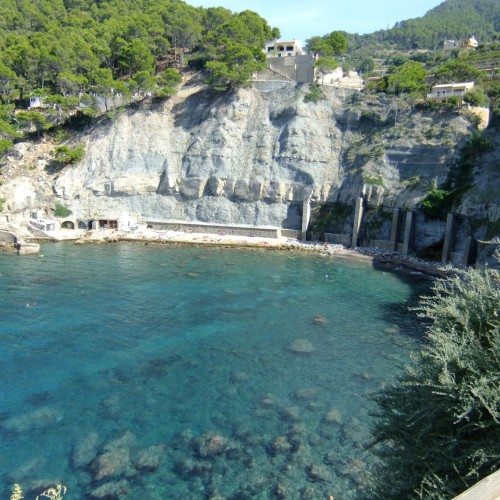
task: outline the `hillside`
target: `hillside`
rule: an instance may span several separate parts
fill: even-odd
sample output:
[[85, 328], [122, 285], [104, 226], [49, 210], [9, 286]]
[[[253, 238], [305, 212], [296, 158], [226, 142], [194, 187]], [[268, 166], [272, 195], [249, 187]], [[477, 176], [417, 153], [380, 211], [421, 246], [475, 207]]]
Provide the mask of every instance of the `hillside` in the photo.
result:
[[419, 49], [436, 50], [442, 47], [443, 41], [449, 39], [462, 39], [474, 35], [481, 43], [492, 41], [500, 33], [500, 3], [495, 0], [448, 0], [428, 11], [423, 17], [401, 21], [389, 30], [380, 30], [374, 33], [365, 35], [348, 34], [351, 51], [362, 49], [373, 51], [389, 48], [402, 51]]

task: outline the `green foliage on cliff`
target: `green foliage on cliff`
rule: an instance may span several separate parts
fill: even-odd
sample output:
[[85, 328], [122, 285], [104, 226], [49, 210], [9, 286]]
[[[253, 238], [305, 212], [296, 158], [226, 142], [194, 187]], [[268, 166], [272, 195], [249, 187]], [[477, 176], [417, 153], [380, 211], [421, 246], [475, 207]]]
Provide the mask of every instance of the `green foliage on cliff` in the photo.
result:
[[55, 208], [54, 215], [57, 217], [63, 218], [68, 217], [72, 214], [72, 211], [60, 203], [56, 203]]
[[500, 468], [500, 270], [486, 269], [464, 271], [446, 281], [435, 282], [432, 296], [423, 298], [417, 310], [419, 316], [428, 322], [426, 343], [413, 357], [413, 363], [405, 369], [397, 384], [388, 386], [372, 397], [378, 406], [373, 434], [373, 447], [383, 462], [373, 475], [373, 498], [451, 498]]
[[304, 98], [304, 102], [309, 103], [315, 103], [325, 98], [325, 97], [319, 85], [314, 84], [310, 84], [308, 88], [308, 93], [305, 94]]
[[424, 213], [428, 218], [433, 219], [438, 219], [444, 216], [449, 206], [453, 192], [442, 189], [438, 189], [435, 185], [430, 190], [426, 196], [422, 201], [422, 209]]
[[54, 152], [56, 161], [62, 166], [76, 163], [84, 157], [85, 153], [85, 147], [82, 143], [72, 148], [66, 145], [58, 146], [56, 147]]

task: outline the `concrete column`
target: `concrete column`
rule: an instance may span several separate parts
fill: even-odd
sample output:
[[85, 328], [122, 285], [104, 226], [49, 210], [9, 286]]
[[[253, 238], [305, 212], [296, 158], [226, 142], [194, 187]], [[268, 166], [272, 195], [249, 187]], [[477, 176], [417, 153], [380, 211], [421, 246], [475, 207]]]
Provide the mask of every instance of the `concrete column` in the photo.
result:
[[394, 209], [393, 211], [393, 215], [391, 229], [390, 239], [391, 247], [393, 251], [397, 250], [399, 226], [400, 214], [400, 210], [398, 209]]
[[454, 237], [455, 237], [454, 233], [455, 217], [453, 213], [448, 213], [447, 218], [444, 240], [442, 255], [442, 263], [447, 263], [450, 252], [453, 250], [454, 244]]
[[408, 255], [413, 249], [414, 224], [415, 212], [411, 211], [407, 211], [406, 218], [405, 227], [405, 231], [403, 245], [403, 255]]
[[302, 226], [302, 240], [305, 241], [307, 237], [307, 231], [309, 226], [311, 214], [311, 210], [310, 199], [308, 199], [303, 201], [303, 205]]
[[476, 242], [472, 236], [468, 236], [466, 240], [465, 245], [463, 257], [463, 262], [462, 262], [464, 266], [474, 265], [476, 263], [477, 253], [477, 246]]
[[353, 228], [352, 238], [351, 245], [353, 247], [357, 246], [358, 237], [359, 231], [361, 227], [361, 223], [363, 214], [363, 203], [364, 199], [359, 197], [356, 201]]

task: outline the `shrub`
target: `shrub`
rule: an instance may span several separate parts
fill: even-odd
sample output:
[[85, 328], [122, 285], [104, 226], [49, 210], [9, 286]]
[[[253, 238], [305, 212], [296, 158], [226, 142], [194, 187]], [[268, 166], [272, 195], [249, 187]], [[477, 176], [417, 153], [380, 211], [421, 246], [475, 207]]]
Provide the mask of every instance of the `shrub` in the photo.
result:
[[426, 345], [412, 356], [413, 361], [396, 383], [371, 396], [378, 406], [372, 444], [373, 450], [383, 460], [372, 477], [373, 498], [451, 498], [500, 468], [500, 270], [487, 269], [462, 271], [445, 281], [436, 282], [431, 296], [421, 299], [417, 315], [428, 322]]
[[382, 186], [384, 185], [383, 180], [381, 176], [377, 177], [376, 177], [367, 176], [363, 179], [366, 184], [377, 186]]
[[428, 193], [422, 201], [422, 208], [424, 213], [428, 218], [432, 219], [436, 219], [440, 218], [448, 205], [452, 194], [452, 192], [441, 189], [433, 188]]
[[307, 93], [304, 97], [304, 102], [308, 103], [313, 102], [311, 103], [315, 103], [325, 98], [325, 97], [319, 85], [309, 85], [309, 93]]
[[489, 106], [490, 102], [489, 98], [481, 88], [476, 87], [468, 91], [464, 96], [463, 100], [467, 103], [471, 104], [472, 106], [487, 107]]
[[63, 205], [59, 203], [56, 203], [55, 210], [54, 212], [55, 216], [63, 218], [66, 217], [70, 216], [73, 212]]
[[85, 148], [83, 144], [79, 144], [77, 147], [71, 148], [65, 145], [61, 146], [57, 146], [54, 151], [55, 151], [55, 157], [58, 163], [62, 165], [74, 164], [81, 160], [84, 156], [85, 152]]
[[8, 139], [4, 139], [0, 138], [0, 154], [2, 154], [6, 152], [12, 147], [13, 143], [13, 141]]
[[464, 146], [463, 154], [467, 159], [474, 160], [482, 153], [489, 152], [493, 150], [493, 145], [492, 140], [481, 132], [475, 130], [469, 137], [467, 141]]

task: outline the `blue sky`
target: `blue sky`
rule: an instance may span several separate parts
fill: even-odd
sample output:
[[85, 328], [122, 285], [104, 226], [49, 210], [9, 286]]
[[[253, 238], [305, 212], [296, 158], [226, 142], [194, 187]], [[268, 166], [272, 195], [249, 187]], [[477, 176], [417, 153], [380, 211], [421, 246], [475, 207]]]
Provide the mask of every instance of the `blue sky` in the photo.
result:
[[336, 30], [342, 30], [352, 33], [364, 34], [387, 28], [393, 27], [396, 22], [422, 16], [429, 10], [440, 4], [443, 0], [273, 0], [255, 0], [251, 2], [242, 0], [187, 0], [191, 5], [206, 7], [221, 6], [236, 12], [247, 10], [253, 10], [265, 18], [272, 27], [277, 26], [281, 30], [282, 40], [296, 38], [303, 41], [315, 35], [321, 36]]

